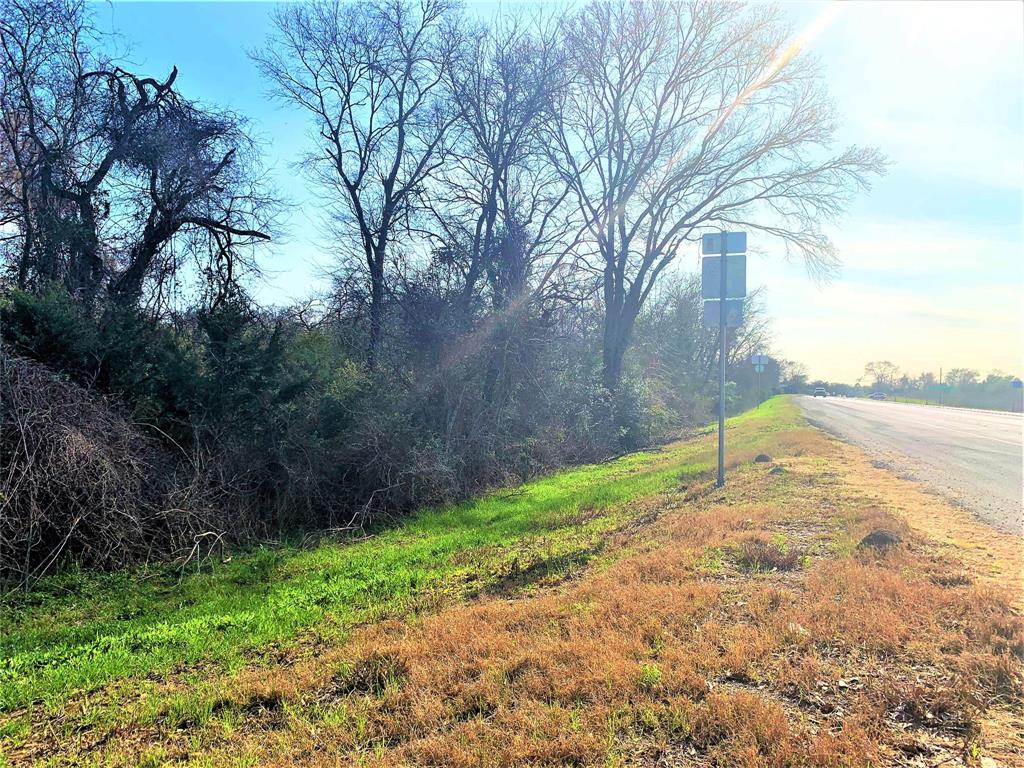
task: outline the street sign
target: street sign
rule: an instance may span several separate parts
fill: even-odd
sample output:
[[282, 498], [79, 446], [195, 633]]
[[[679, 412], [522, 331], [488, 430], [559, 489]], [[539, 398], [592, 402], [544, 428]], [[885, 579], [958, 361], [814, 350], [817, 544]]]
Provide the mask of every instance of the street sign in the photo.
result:
[[702, 264], [702, 296], [704, 300], [704, 326], [718, 328], [719, 343], [718, 442], [718, 462], [716, 487], [723, 487], [725, 482], [725, 393], [728, 337], [727, 328], [739, 326], [742, 321], [743, 299], [746, 294], [746, 255], [729, 256], [728, 254], [746, 254], [746, 232], [721, 232], [704, 234], [702, 238], [702, 254], [712, 254], [704, 258]]
[[[742, 324], [743, 316], [743, 299], [726, 299], [726, 327], [737, 327]], [[704, 300], [704, 327], [718, 328], [720, 323], [720, 316], [719, 299]]]
[[764, 371], [769, 359], [767, 355], [759, 353], [751, 355], [751, 360], [753, 364], [754, 370], [757, 375], [757, 400], [758, 408], [762, 401], [761, 394], [761, 375]]
[[929, 389], [936, 391], [943, 392], [948, 392], [953, 388], [949, 385], [944, 383], [934, 383], [929, 385]]
[[[726, 257], [726, 298], [742, 298], [746, 296], [746, 255], [732, 255]], [[702, 299], [719, 298], [721, 294], [721, 256], [709, 256], [702, 259]]]
[[730, 254], [746, 253], [746, 232], [729, 232], [727, 233], [710, 233], [702, 235], [702, 253], [719, 255], [723, 252], [722, 241], [723, 235], [725, 238], [725, 245], [724, 252]]

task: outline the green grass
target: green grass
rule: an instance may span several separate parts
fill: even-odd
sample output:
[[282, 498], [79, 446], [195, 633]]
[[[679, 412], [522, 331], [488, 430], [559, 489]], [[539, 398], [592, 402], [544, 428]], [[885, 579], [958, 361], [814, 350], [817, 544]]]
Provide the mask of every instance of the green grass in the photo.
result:
[[[309, 550], [292, 547], [258, 549], [186, 575], [168, 567], [106, 574], [71, 571], [45, 579], [32, 593], [7, 595], [0, 604], [0, 711], [8, 711], [38, 700], [55, 707], [77, 691], [93, 689], [112, 681], [189, 668], [203, 662], [229, 669], [250, 661], [271, 644], [287, 644], [302, 633], [339, 639], [356, 624], [396, 613], [412, 611], [447, 593], [459, 596], [501, 581], [513, 557], [516, 564], [542, 561], [557, 569], [585, 561], [607, 534], [631, 517], [628, 501], [664, 492], [712, 470], [711, 440], [677, 443], [663, 450], [636, 453], [611, 462], [562, 471], [511, 490], [500, 490], [466, 503], [420, 512], [401, 525], [359, 542], [323, 544]], [[737, 448], [752, 441], [759, 432], [798, 425], [797, 408], [781, 397], [729, 421]]]

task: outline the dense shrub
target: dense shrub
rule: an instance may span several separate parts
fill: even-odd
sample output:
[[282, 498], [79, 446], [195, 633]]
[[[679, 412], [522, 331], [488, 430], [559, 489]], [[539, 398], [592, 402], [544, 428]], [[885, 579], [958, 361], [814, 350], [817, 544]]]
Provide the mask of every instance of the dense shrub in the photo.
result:
[[628, 360], [621, 387], [612, 395], [600, 386], [600, 313], [582, 304], [544, 312], [530, 306], [503, 313], [500, 323], [488, 323], [486, 310], [460, 316], [444, 288], [424, 281], [409, 295], [397, 295], [389, 309], [386, 341], [372, 370], [364, 363], [365, 325], [359, 313], [336, 312], [309, 324], [289, 311], [263, 311], [237, 291], [211, 307], [162, 318], [100, 304], [87, 308], [60, 289], [36, 294], [10, 290], [0, 302], [5, 358], [4, 443], [21, 446], [5, 456], [5, 547], [1, 569], [10, 577], [39, 572], [64, 558], [109, 567], [148, 556], [193, 553], [199, 533], [223, 543], [295, 536], [307, 530], [359, 528], [399, 516], [417, 506], [455, 501], [486, 488], [520, 481], [557, 466], [595, 460], [671, 439], [710, 414], [708, 339], [694, 340], [688, 317], [699, 300], [690, 284], [651, 306], [657, 311], [642, 320], [643, 341]]
[[59, 287], [52, 287], [40, 294], [16, 289], [8, 291], [0, 298], [0, 329], [4, 341], [20, 354], [43, 363], [81, 385], [113, 395], [122, 403], [130, 405], [133, 420], [151, 424], [180, 444], [188, 444], [192, 435], [191, 415], [204, 396], [197, 388], [201, 362], [194, 339], [173, 324], [155, 321], [136, 309], [114, 305], [87, 307]]
[[61, 560], [72, 559], [87, 565], [111, 566], [157, 554], [162, 555], [182, 546], [188, 531], [202, 528], [196, 504], [189, 512], [177, 506], [181, 489], [175, 488], [175, 463], [166, 448], [140, 432], [114, 405], [99, 399], [41, 365], [9, 354], [0, 348], [0, 521], [0, 580], [30, 580]]

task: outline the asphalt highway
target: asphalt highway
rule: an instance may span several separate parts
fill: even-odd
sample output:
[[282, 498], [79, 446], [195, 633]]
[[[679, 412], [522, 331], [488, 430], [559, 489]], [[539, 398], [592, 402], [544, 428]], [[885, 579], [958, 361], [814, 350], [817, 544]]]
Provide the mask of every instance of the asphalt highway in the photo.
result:
[[1024, 515], [1022, 511], [1022, 470], [1024, 463], [1024, 418], [1019, 414], [846, 398], [800, 396], [796, 399], [812, 423], [846, 441], [860, 446], [891, 470], [921, 482], [974, 512], [981, 519], [1001, 529], [1024, 535]]

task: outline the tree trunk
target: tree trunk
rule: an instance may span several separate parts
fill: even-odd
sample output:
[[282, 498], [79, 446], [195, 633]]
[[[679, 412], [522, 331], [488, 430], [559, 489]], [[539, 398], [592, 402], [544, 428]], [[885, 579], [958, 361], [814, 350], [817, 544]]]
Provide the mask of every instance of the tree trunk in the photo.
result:
[[[627, 294], [616, 297], [605, 310], [605, 321], [603, 345], [603, 382], [605, 389], [612, 393], [616, 392], [621, 381], [624, 357], [632, 340], [632, 335], [641, 305], [639, 292], [632, 288]], [[606, 291], [606, 298], [610, 294]]]
[[368, 366], [372, 371], [376, 366], [378, 360], [383, 333], [384, 293], [384, 256], [383, 251], [377, 251], [372, 254], [370, 264], [371, 291], [369, 317], [370, 315], [370, 335], [368, 349]]
[[524, 247], [524, 234], [517, 224], [508, 224], [501, 240], [497, 259], [489, 258], [487, 266], [488, 277], [492, 292], [492, 311], [497, 320], [493, 341], [493, 345], [484, 382], [484, 399], [489, 405], [493, 403], [500, 384], [502, 384], [506, 371], [507, 344], [515, 343], [517, 352], [522, 349], [522, 337], [518, 332], [519, 326], [526, 322], [529, 312], [525, 300], [529, 268]]
[[621, 381], [623, 361], [628, 344], [631, 329], [627, 330], [624, 326], [624, 317], [613, 315], [606, 315], [603, 345], [602, 375], [604, 388], [612, 393], [616, 392]]
[[92, 302], [99, 288], [102, 277], [102, 262], [99, 255], [98, 222], [94, 205], [88, 194], [84, 193], [77, 199], [80, 221], [78, 225], [78, 231], [74, 233], [69, 246], [68, 288], [71, 293], [80, 297], [88, 304]]
[[150, 213], [141, 240], [132, 250], [127, 268], [110, 288], [111, 297], [122, 306], [133, 304], [142, 296], [145, 280], [159, 251], [178, 229], [176, 225], [160, 217], [155, 208]]
[[27, 287], [29, 272], [34, 244], [34, 233], [30, 216], [26, 205], [22, 223], [23, 238], [20, 259], [19, 257], [17, 284], [18, 288], [23, 290]]
[[468, 318], [470, 314], [477, 283], [482, 275], [491, 268], [493, 242], [497, 216], [497, 208], [496, 191], [492, 184], [483, 208], [482, 214], [478, 219], [475, 230], [470, 257], [470, 263], [461, 298], [461, 306], [464, 317]]

